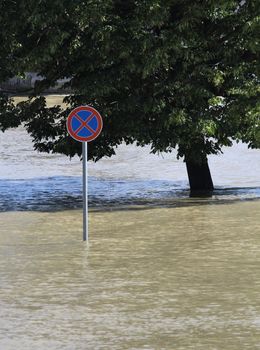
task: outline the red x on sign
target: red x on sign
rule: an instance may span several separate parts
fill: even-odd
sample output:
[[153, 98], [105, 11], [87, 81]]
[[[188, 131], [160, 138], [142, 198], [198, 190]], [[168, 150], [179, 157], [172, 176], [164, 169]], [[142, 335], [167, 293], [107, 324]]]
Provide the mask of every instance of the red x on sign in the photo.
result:
[[99, 112], [92, 107], [88, 106], [80, 106], [71, 111], [68, 117], [67, 122], [67, 129], [70, 135], [76, 140], [82, 142], [88, 142], [94, 140], [100, 133], [102, 129], [103, 125], [102, 117], [100, 116]]

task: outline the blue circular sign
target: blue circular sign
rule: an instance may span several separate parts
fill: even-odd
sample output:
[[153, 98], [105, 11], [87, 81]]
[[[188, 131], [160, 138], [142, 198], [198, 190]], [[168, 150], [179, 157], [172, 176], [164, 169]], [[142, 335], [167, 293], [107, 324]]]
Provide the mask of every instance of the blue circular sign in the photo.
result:
[[98, 137], [102, 129], [103, 125], [102, 117], [97, 110], [92, 107], [88, 106], [80, 106], [71, 111], [68, 117], [67, 122], [67, 129], [70, 135], [76, 140], [82, 142], [88, 142], [93, 140]]

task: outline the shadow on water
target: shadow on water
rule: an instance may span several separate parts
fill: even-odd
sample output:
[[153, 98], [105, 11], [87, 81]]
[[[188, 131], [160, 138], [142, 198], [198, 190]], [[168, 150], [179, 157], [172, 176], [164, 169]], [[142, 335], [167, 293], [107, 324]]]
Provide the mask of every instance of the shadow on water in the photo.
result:
[[[190, 193], [186, 183], [182, 182], [155, 180], [108, 180], [90, 177], [89, 180], [89, 205], [92, 210], [117, 210], [159, 207], [172, 207], [217, 204], [227, 203], [236, 201], [260, 199], [260, 187], [230, 188], [216, 188], [213, 192], [211, 197], [194, 197], [190, 198]], [[71, 176], [59, 176], [57, 177], [47, 177], [17, 180], [12, 180], [4, 179], [0, 180], [0, 212], [13, 211], [40, 211], [44, 212], [65, 210], [82, 208], [82, 184], [81, 177]]]

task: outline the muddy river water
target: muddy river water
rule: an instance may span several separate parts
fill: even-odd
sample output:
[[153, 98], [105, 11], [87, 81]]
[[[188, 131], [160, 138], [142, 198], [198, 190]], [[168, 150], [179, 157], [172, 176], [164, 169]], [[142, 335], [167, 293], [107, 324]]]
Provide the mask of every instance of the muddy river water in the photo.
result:
[[0, 134], [0, 349], [7, 350], [58, 350], [141, 349], [158, 350], [256, 350], [260, 348], [260, 151], [247, 149], [245, 145], [239, 144], [225, 151], [223, 156], [209, 158], [216, 189], [211, 199], [189, 198], [187, 177], [184, 164], [172, 155], [149, 155], [149, 147], [143, 148], [120, 146], [115, 157], [90, 165], [90, 242], [89, 247], [81, 241], [81, 162], [77, 159], [69, 160], [63, 156], [39, 154], [35, 152], [23, 128]]

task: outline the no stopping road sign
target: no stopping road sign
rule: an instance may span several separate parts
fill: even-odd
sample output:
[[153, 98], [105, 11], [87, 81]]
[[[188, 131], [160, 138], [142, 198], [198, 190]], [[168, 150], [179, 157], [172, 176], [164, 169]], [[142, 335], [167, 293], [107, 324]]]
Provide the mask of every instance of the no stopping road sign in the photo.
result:
[[70, 135], [76, 140], [82, 142], [83, 173], [83, 241], [88, 241], [88, 175], [87, 162], [88, 158], [87, 151], [87, 147], [88, 143], [98, 137], [102, 129], [103, 125], [102, 117], [97, 110], [92, 107], [88, 106], [80, 106], [71, 111], [67, 119], [67, 129]]
[[67, 129], [70, 135], [76, 140], [82, 142], [89, 142], [93, 140], [98, 137], [102, 129], [103, 125], [102, 117], [97, 110], [92, 107], [88, 106], [80, 106], [71, 111], [67, 119]]

